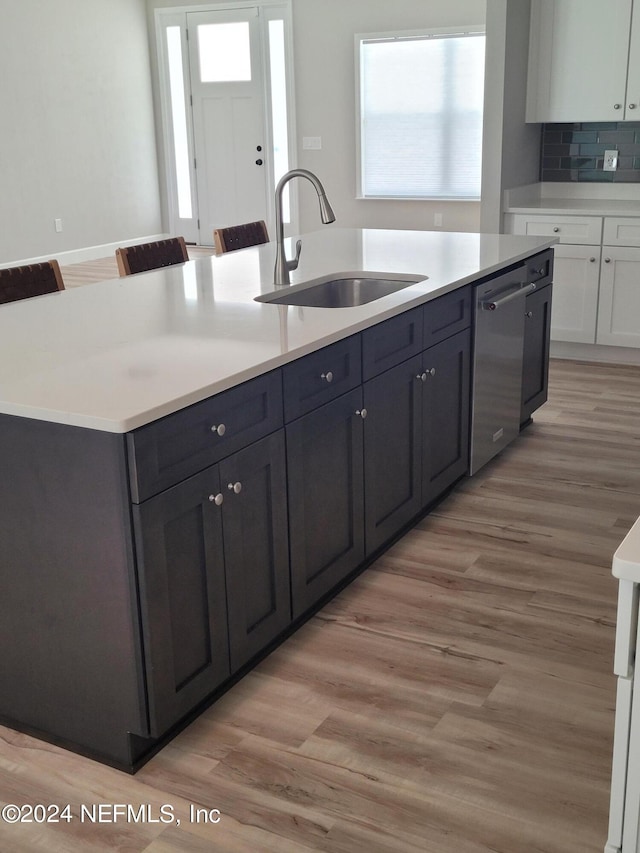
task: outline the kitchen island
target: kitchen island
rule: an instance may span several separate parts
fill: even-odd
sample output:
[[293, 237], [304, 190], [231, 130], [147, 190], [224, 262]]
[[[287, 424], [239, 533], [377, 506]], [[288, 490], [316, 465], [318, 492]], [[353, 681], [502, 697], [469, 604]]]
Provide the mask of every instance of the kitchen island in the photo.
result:
[[304, 237], [301, 262], [291, 284], [338, 272], [361, 271], [422, 276], [426, 279], [366, 305], [338, 310], [270, 304], [254, 300], [273, 290], [274, 244], [3, 306], [0, 317], [0, 421], [4, 475], [0, 489], [0, 576], [2, 587], [0, 714], [2, 721], [124, 769], [135, 769], [177, 729], [241, 676], [468, 471], [471, 379], [471, 285], [505, 270], [524, 268], [554, 241], [527, 237], [328, 228]]

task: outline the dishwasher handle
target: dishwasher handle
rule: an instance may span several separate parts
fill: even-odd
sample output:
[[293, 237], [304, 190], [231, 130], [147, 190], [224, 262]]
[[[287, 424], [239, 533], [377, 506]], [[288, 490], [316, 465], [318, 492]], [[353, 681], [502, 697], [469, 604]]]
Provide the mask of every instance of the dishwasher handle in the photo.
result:
[[525, 296], [538, 288], [534, 282], [529, 284], [512, 291], [502, 298], [495, 300], [482, 302], [482, 309], [492, 311], [496, 310], [520, 296]]

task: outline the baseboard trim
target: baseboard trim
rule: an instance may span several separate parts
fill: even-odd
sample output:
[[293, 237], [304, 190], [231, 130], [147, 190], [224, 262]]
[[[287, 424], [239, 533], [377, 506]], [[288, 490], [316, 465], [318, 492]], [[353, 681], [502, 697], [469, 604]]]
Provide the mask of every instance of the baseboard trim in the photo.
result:
[[44, 262], [55, 258], [61, 266], [99, 259], [114, 255], [117, 248], [164, 239], [171, 235], [162, 233], [160, 234], [145, 235], [130, 239], [124, 239], [120, 241], [61, 252], [53, 252], [42, 256], [0, 263], [0, 268], [6, 268]]
[[623, 347], [555, 341], [551, 341], [550, 354], [552, 358], [619, 364], [640, 365], [640, 349], [636, 348]]

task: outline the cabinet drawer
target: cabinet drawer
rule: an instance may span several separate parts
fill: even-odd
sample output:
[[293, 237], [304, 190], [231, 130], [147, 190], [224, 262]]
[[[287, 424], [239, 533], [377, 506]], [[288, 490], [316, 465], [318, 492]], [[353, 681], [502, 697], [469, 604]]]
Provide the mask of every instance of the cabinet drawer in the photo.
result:
[[422, 349], [423, 333], [423, 308], [418, 308], [381, 323], [367, 330], [362, 333], [362, 359], [363, 381], [374, 377], [419, 353]]
[[427, 348], [469, 327], [471, 322], [471, 286], [466, 286], [438, 298], [426, 304], [423, 309], [424, 313], [424, 325], [423, 348]]
[[603, 243], [606, 245], [614, 245], [636, 247], [640, 247], [640, 217], [605, 217], [604, 222]]
[[526, 279], [527, 283], [538, 283], [539, 288], [544, 287], [552, 281], [553, 275], [553, 250], [548, 250], [534, 256], [526, 261]]
[[354, 335], [311, 354], [283, 367], [284, 413], [286, 423], [312, 410], [361, 384], [361, 344], [359, 335]]
[[127, 434], [130, 465], [130, 476], [133, 502], [140, 502], [201, 470], [282, 426], [283, 422], [281, 371], [273, 371]]
[[556, 237], [561, 243], [582, 244], [600, 244], [602, 232], [602, 217], [577, 216], [522, 215], [518, 214], [505, 217], [510, 233], [529, 236]]

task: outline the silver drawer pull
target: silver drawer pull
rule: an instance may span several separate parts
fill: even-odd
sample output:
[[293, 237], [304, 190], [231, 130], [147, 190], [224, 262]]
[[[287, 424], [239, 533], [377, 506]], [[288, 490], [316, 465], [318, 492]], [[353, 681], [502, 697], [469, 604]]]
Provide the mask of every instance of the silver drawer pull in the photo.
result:
[[215, 495], [211, 494], [210, 494], [208, 499], [210, 500], [208, 501], [215, 503], [216, 506], [220, 506], [223, 502], [224, 498], [222, 494], [220, 493], [219, 493]]
[[367, 418], [367, 412], [366, 408], [364, 408], [356, 410], [355, 414], [363, 419]]
[[325, 380], [327, 383], [331, 383], [333, 380], [333, 374], [330, 370], [325, 373], [321, 373], [321, 379]]
[[436, 375], [436, 371], [435, 367], [433, 367], [431, 368], [426, 370], [426, 373], [427, 375], [432, 377]]
[[236, 494], [240, 493], [242, 489], [242, 485], [239, 481], [237, 482], [228, 484], [228, 489], [232, 491]]
[[424, 373], [418, 374], [416, 375], [416, 379], [421, 380], [419, 381], [425, 382], [427, 378], [427, 376], [426, 372], [422, 372]]
[[226, 433], [226, 427], [224, 423], [219, 424], [211, 426], [211, 431], [221, 437]]

